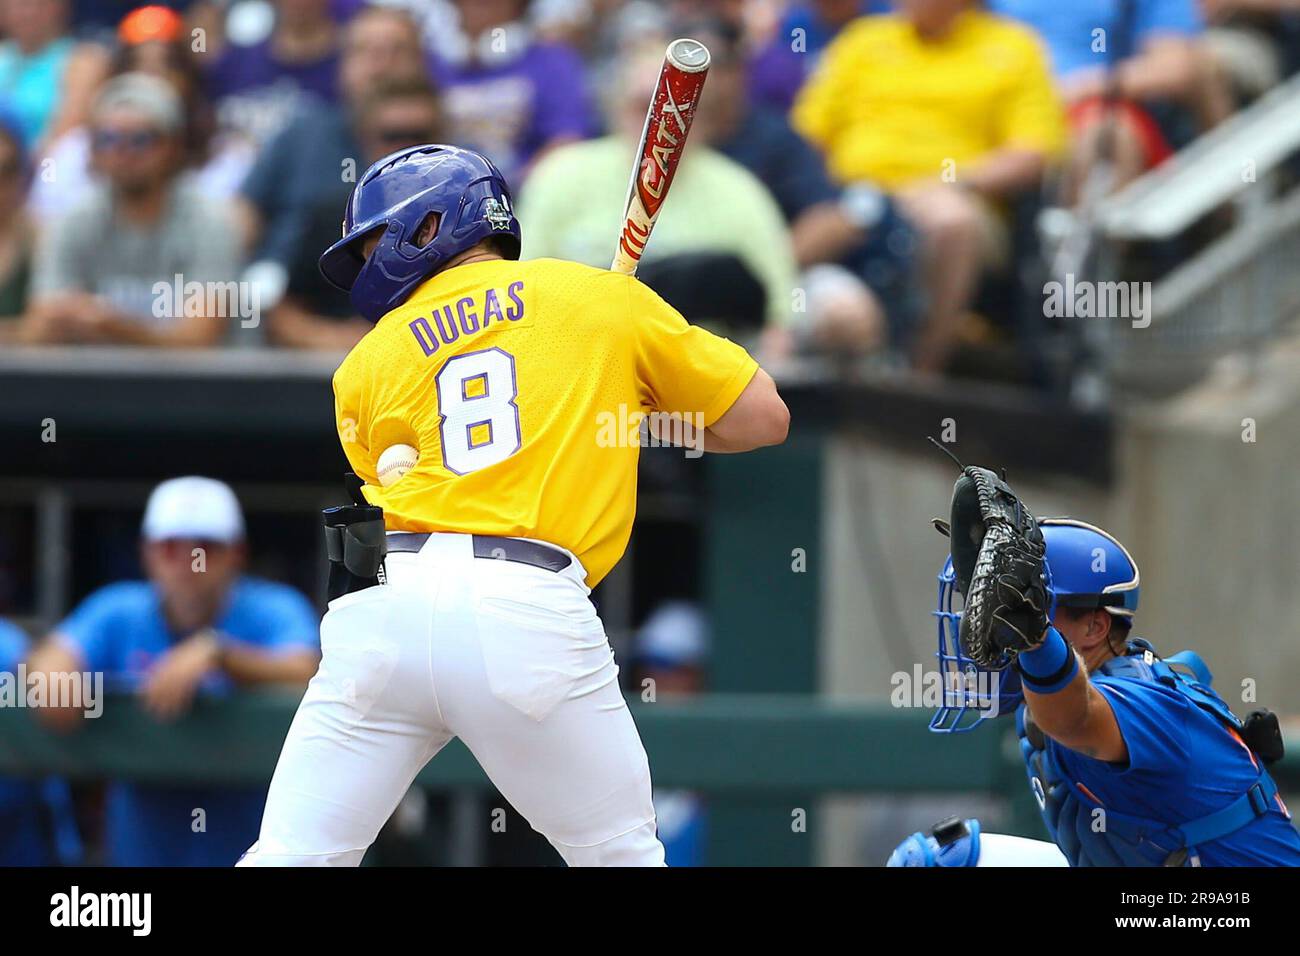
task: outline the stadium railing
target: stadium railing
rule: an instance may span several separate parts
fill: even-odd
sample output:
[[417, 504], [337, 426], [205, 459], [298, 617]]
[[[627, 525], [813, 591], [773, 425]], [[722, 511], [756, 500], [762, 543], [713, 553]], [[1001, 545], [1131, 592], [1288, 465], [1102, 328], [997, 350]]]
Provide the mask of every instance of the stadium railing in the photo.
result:
[[1300, 189], [1286, 189], [1295, 179], [1295, 160], [1300, 151], [1300, 78], [1294, 77], [1166, 161], [1098, 204], [1093, 222], [1097, 233], [1096, 279], [1102, 282], [1124, 281], [1135, 244], [1168, 243], [1187, 234], [1220, 209], [1229, 217], [1231, 225], [1208, 244], [1186, 256], [1153, 283], [1149, 326], [1137, 327], [1122, 321], [1084, 320], [1094, 354], [1102, 356], [1107, 376], [1120, 391], [1159, 395], [1185, 387], [1222, 355], [1238, 351], [1254, 359], [1300, 311], [1300, 271], [1293, 268], [1300, 250]]
[[[1008, 801], [1009, 829], [1027, 836], [1043, 836], [1010, 729], [1006, 721], [964, 735], [938, 735], [927, 732], [928, 712], [873, 703], [829, 700], [810, 695], [710, 694], [687, 700], [646, 703], [628, 698], [648, 753], [658, 787], [687, 789], [715, 797], [750, 801], [852, 793], [895, 795], [982, 793]], [[0, 707], [0, 775], [26, 778], [56, 775], [75, 780], [118, 779], [169, 785], [239, 786], [268, 784], [299, 695], [281, 692], [250, 692], [224, 698], [200, 698], [191, 713], [172, 724], [159, 724], [128, 695], [107, 695], [100, 718], [83, 720], [74, 733], [56, 733], [44, 727], [27, 707]], [[491, 784], [460, 741], [454, 741], [416, 777], [417, 786], [473, 800], [483, 795]], [[1273, 768], [1285, 794], [1300, 793], [1300, 755], [1291, 734], [1292, 752]], [[750, 832], [751, 852], [761, 853], [765, 835]], [[775, 849], [781, 836], [770, 834]]]

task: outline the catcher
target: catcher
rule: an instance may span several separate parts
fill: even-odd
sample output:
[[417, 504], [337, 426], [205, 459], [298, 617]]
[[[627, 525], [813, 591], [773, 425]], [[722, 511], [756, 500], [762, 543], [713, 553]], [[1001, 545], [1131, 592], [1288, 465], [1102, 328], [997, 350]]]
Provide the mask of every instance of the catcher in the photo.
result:
[[[945, 679], [945, 705], [930, 724], [938, 732], [970, 730], [988, 717], [1013, 710], [1029, 783], [1058, 854], [1051, 845], [979, 832], [977, 820], [947, 819], [927, 835], [913, 834], [893, 853], [889, 866], [1047, 865], [1098, 866], [1300, 866], [1300, 839], [1266, 766], [1283, 755], [1276, 716], [1261, 709], [1240, 720], [1211, 688], [1212, 676], [1199, 656], [1189, 650], [1162, 659], [1149, 642], [1130, 635], [1139, 595], [1139, 568], [1121, 542], [1098, 527], [1070, 518], [1035, 519], [1004, 480], [983, 468], [965, 467], [954, 489], [950, 522], [934, 522], [951, 540], [951, 556], [940, 575], [939, 656]], [[963, 610], [953, 610], [953, 592], [964, 595]]]

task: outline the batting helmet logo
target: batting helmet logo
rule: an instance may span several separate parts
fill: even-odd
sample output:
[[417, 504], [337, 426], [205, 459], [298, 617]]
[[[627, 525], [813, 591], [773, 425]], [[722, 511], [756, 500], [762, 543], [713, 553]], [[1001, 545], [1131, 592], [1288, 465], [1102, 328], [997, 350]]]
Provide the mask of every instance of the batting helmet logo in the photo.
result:
[[514, 218], [509, 207], [508, 198], [501, 201], [489, 199], [485, 205], [485, 218], [494, 230], [503, 231], [509, 231]]

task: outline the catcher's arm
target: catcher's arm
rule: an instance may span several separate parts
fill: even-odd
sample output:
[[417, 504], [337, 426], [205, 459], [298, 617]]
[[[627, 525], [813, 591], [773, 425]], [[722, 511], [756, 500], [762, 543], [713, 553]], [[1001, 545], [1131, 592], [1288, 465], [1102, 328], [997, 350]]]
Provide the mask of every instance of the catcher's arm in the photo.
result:
[[[1027, 708], [1035, 723], [1048, 735], [1067, 748], [1089, 757], [1109, 762], [1126, 762], [1128, 751], [1117, 720], [1104, 692], [1088, 679], [1086, 670], [1075, 651], [1056, 627], [1047, 629], [1043, 642], [1035, 648], [1022, 652], [1017, 659]], [[1079, 637], [1087, 637], [1098, 627], [1106, 626], [1099, 618], [1106, 611], [1090, 611], [1083, 615], [1061, 619], [1064, 612], [1057, 612], [1061, 625], [1071, 632], [1079, 630]], [[1064, 686], [1053, 692], [1035, 692], [1035, 676], [1050, 679], [1050, 673], [1058, 673], [1063, 665], [1070, 666], [1066, 655], [1074, 659], [1074, 675]]]

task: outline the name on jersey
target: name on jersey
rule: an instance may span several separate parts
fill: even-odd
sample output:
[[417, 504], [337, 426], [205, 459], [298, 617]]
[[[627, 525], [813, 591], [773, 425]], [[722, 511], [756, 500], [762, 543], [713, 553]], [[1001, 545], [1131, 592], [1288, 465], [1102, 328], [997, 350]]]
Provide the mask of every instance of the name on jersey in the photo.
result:
[[524, 316], [524, 304], [520, 296], [524, 283], [517, 280], [508, 286], [504, 292], [490, 288], [483, 293], [481, 301], [473, 296], [465, 296], [453, 303], [434, 308], [430, 316], [420, 316], [407, 324], [426, 356], [433, 356], [442, 345], [450, 345], [461, 337], [474, 335], [488, 328], [494, 323], [506, 324], [520, 321]]

